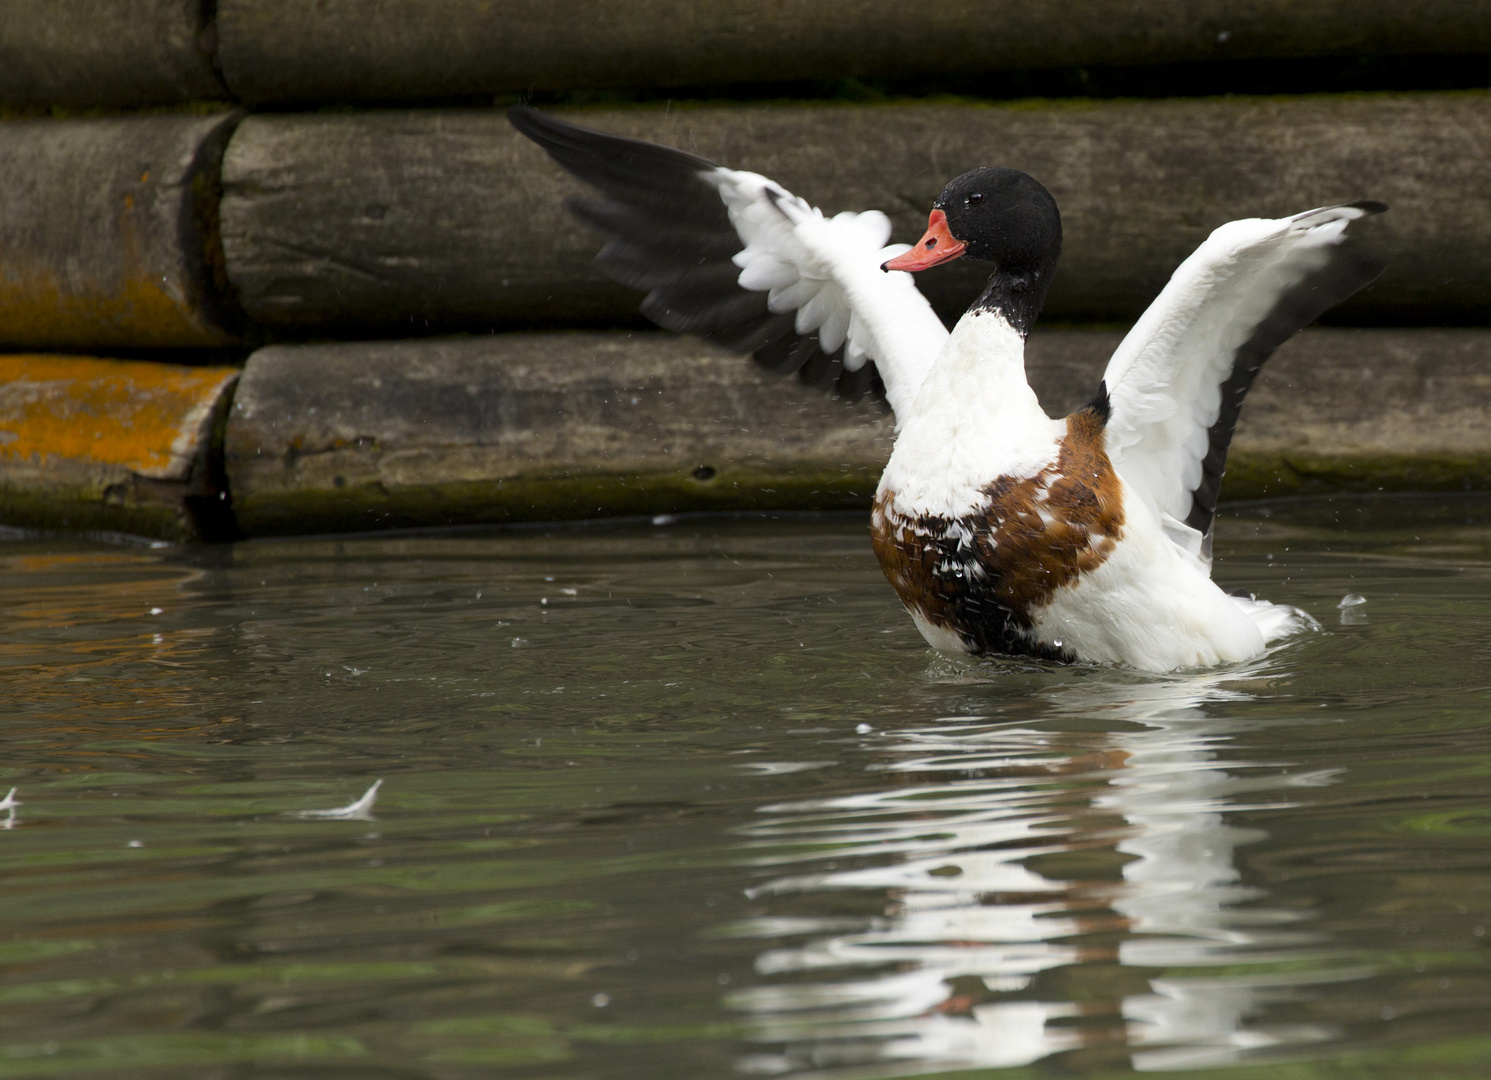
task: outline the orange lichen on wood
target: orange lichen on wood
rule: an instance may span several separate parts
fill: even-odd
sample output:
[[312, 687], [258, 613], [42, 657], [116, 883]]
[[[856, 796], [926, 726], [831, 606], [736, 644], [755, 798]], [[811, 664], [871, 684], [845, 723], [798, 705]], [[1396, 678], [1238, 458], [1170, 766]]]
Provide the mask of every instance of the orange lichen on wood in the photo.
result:
[[5, 199], [0, 201], [0, 344], [12, 349], [74, 349], [89, 353], [119, 349], [216, 346], [231, 343], [238, 316], [225, 290], [216, 222], [221, 154], [239, 114], [226, 112], [210, 116], [142, 115], [0, 123], [0, 170], [6, 177]]
[[0, 470], [9, 465], [44, 467], [55, 460], [124, 467], [141, 476], [161, 480], [186, 480], [203, 439], [208, 437], [215, 408], [238, 377], [238, 369], [50, 355], [0, 355]]
[[19, 267], [12, 262], [0, 268], [0, 339], [23, 346], [56, 342], [93, 340], [104, 346], [145, 345], [160, 347], [222, 345], [232, 338], [211, 325], [200, 312], [194, 311], [181, 283], [152, 273], [145, 267], [131, 266], [121, 281], [64, 281], [44, 267]]

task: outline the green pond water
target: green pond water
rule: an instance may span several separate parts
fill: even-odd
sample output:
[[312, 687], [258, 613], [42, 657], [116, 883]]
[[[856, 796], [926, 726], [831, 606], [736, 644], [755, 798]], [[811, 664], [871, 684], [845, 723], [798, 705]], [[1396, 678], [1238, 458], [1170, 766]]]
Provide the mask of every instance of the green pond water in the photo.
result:
[[[0, 542], [0, 791], [18, 789], [0, 818], [0, 1077], [394, 1078], [1026, 1077], [1108, 1077], [1155, 1071], [1223, 1078], [1476, 1077], [1491, 1071], [1491, 501], [1350, 499], [1234, 508], [1219, 528], [1217, 579], [1309, 610], [1322, 626], [1246, 667], [1156, 678], [1113, 669], [951, 659], [929, 652], [879, 575], [862, 517], [685, 520], [566, 529], [260, 542], [193, 550], [9, 537]], [[381, 778], [373, 810], [341, 819], [301, 815], [348, 805]]]

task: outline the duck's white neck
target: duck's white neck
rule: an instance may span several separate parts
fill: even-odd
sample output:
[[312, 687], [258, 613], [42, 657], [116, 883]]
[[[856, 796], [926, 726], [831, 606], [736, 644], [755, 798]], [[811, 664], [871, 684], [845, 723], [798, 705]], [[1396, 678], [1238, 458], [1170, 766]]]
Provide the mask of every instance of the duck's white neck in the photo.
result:
[[969, 312], [959, 321], [923, 385], [919, 397], [924, 400], [930, 392], [939, 402], [972, 396], [982, 399], [987, 405], [1007, 406], [1011, 394], [1026, 393], [1034, 400], [1026, 378], [1024, 366], [1025, 337], [998, 311], [977, 309]]
[[1063, 425], [1047, 417], [1025, 378], [1024, 337], [996, 310], [975, 310], [962, 317], [920, 388], [908, 418], [904, 422], [880, 486], [897, 493], [897, 504], [913, 504], [923, 512], [956, 516], [980, 504], [982, 489], [1001, 475], [1031, 476], [1050, 461]]

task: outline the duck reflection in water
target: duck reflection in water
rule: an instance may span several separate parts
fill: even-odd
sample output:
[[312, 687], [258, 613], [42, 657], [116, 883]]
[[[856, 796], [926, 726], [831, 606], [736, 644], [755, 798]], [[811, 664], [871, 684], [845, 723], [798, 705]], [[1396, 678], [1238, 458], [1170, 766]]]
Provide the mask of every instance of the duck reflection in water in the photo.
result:
[[[1243, 722], [1206, 716], [1209, 704], [1247, 699], [1235, 674], [1144, 683], [1070, 684], [1052, 696], [1052, 724], [992, 726], [961, 719], [939, 727], [888, 734], [875, 747], [887, 785], [851, 796], [767, 806], [747, 834], [752, 863], [778, 870], [751, 894], [778, 913], [737, 924], [731, 933], [780, 941], [756, 959], [763, 983], [732, 995], [728, 1003], [752, 1017], [753, 1037], [764, 1048], [741, 1063], [749, 1073], [796, 1073], [847, 1069], [857, 1075], [905, 1075], [913, 1062], [929, 1070], [1019, 1066], [1059, 1052], [1079, 1051], [1093, 1063], [1146, 1070], [1218, 1066], [1331, 1038], [1326, 1026], [1278, 1020], [1270, 1007], [1308, 993], [1307, 985], [1355, 977], [1351, 969], [1330, 966], [1300, 913], [1269, 906], [1262, 891], [1242, 883], [1237, 850], [1266, 834], [1227, 822], [1229, 811], [1289, 806], [1288, 788], [1330, 783], [1330, 773], [1290, 771], [1286, 762], [1238, 760], [1228, 744]], [[857, 909], [853, 893], [891, 898], [880, 916], [821, 915]], [[814, 862], [823, 868], [782, 874], [790, 865]], [[1309, 973], [1293, 970], [1308, 955], [1316, 961]]]

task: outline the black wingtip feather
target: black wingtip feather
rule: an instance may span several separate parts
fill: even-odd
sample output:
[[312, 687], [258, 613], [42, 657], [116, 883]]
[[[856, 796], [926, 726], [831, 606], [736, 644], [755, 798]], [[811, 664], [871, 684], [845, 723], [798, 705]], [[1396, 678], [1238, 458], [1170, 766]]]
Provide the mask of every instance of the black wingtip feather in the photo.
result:
[[[777, 317], [785, 322], [777, 324], [779, 332], [776, 337], [765, 341], [753, 350], [753, 356], [757, 363], [768, 370], [783, 375], [793, 374], [802, 366], [803, 359], [797, 355], [797, 350], [804, 339], [793, 333], [792, 316], [788, 314]], [[771, 331], [763, 327], [762, 336], [767, 337]]]
[[590, 199], [572, 198], [565, 200], [565, 207], [579, 219], [612, 236], [624, 239], [629, 246], [649, 252], [652, 257], [662, 260], [674, 259], [689, 263], [704, 261], [727, 261], [743, 247], [742, 243], [728, 221], [728, 214], [720, 203], [714, 220], [706, 211], [708, 207], [692, 211], [680, 207], [676, 213], [664, 214], [650, 208], [624, 204], [613, 199], [604, 197]]
[[609, 157], [649, 163], [666, 163], [693, 171], [715, 169], [716, 164], [686, 151], [600, 131], [564, 121], [526, 105], [514, 105], [508, 111], [509, 121], [517, 130], [552, 154], [575, 155], [592, 155], [600, 152]]
[[717, 191], [701, 176], [717, 167], [710, 161], [687, 152], [574, 125], [522, 104], [507, 111], [514, 128], [544, 149], [559, 166], [603, 193], [603, 197], [567, 200], [571, 213], [613, 237], [596, 259], [597, 267], [614, 281], [647, 293], [641, 311], [666, 330], [694, 333], [735, 351], [752, 353], [762, 366], [784, 375], [796, 372], [802, 381], [855, 400], [869, 393], [883, 398], [885, 385], [871, 363], [852, 373], [842, 367], [843, 348], [828, 356], [822, 352], [816, 335], [797, 335], [794, 313], [770, 313], [766, 293], [743, 290], [738, 284], [739, 269], [731, 260], [744, 246]]
[[764, 296], [736, 288], [708, 299], [683, 283], [678, 285], [662, 286], [649, 293], [641, 305], [642, 314], [667, 329], [680, 333], [695, 333], [708, 336], [715, 332], [756, 317], [766, 309]]
[[[793, 332], [793, 317], [790, 313], [783, 315], [770, 312], [763, 302], [756, 312], [732, 324], [720, 326], [703, 334], [707, 339], [735, 352], [752, 354], [760, 362], [763, 353], [773, 348], [784, 339], [795, 340], [796, 336]], [[795, 365], [786, 372], [796, 370]]]
[[715, 170], [716, 164], [688, 152], [572, 124], [525, 106], [513, 106], [508, 113], [510, 122], [521, 133], [542, 147], [559, 165], [583, 181], [623, 201], [655, 205], [689, 207], [703, 192], [718, 201], [712, 190], [700, 180], [700, 174]]
[[[1221, 408], [1217, 419], [1208, 431], [1208, 450], [1203, 460], [1203, 477], [1192, 495], [1192, 507], [1184, 522], [1209, 538], [1230, 445], [1244, 399], [1265, 361], [1288, 339], [1328, 310], [1374, 282], [1386, 268], [1387, 260], [1356, 236], [1347, 235], [1326, 265], [1280, 296], [1272, 309], [1254, 329], [1249, 339], [1236, 352], [1231, 374], [1221, 387]], [[1388, 210], [1385, 203], [1367, 201], [1350, 205], [1374, 215]]]

